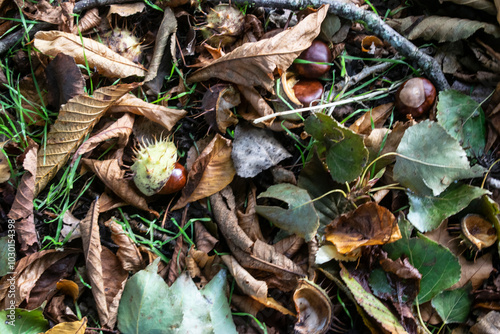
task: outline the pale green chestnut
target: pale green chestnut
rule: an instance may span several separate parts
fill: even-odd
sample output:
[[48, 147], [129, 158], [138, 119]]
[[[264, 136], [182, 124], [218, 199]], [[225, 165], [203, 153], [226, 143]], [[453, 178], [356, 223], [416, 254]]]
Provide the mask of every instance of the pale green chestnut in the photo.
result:
[[154, 143], [143, 142], [136, 152], [135, 161], [131, 168], [134, 173], [133, 179], [138, 189], [147, 196], [151, 196], [159, 192], [168, 181], [174, 169], [177, 158], [177, 149], [173, 142], [168, 139], [170, 138], [166, 138], [159, 141], [155, 139]]

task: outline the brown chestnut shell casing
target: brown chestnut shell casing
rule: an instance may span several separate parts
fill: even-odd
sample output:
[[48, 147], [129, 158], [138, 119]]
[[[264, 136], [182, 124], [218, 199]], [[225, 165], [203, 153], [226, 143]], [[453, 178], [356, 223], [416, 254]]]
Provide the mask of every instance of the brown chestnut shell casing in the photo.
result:
[[397, 110], [402, 114], [411, 114], [412, 117], [417, 118], [425, 114], [433, 105], [436, 97], [436, 90], [433, 84], [428, 79], [422, 78], [412, 78], [403, 83], [396, 92], [395, 97], [395, 105]]
[[293, 87], [294, 94], [297, 99], [304, 107], [308, 107], [312, 105], [317, 105], [319, 101], [322, 97], [324, 90], [323, 84], [319, 80], [313, 79], [302, 79], [297, 82]]
[[180, 163], [176, 162], [173, 170], [168, 180], [161, 190], [157, 193], [162, 195], [171, 194], [177, 192], [183, 189], [187, 181], [187, 172], [183, 166]]
[[[299, 55], [298, 59], [301, 59], [314, 62], [320, 62], [331, 63], [333, 58], [332, 53], [330, 49], [327, 44], [320, 40], [314, 40], [309, 48], [305, 50]], [[319, 64], [311, 63], [294, 63], [294, 67], [296, 72], [300, 75], [306, 78], [316, 78], [320, 77], [329, 71], [331, 67], [330, 65]]]

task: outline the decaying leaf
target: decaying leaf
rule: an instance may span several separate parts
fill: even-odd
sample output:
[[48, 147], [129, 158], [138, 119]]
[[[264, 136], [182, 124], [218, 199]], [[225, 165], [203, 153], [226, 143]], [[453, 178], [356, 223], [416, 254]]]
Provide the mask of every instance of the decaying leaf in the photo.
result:
[[401, 239], [401, 234], [395, 217], [389, 210], [373, 202], [371, 202], [360, 206], [355, 210], [339, 217], [326, 227], [325, 232], [326, 239], [334, 244], [340, 253], [345, 254], [353, 251], [361, 246], [380, 245], [392, 242]]
[[87, 324], [87, 318], [83, 317], [81, 320], [72, 322], [66, 322], [60, 323], [56, 325], [45, 333], [46, 334], [83, 334], [86, 332]]
[[33, 211], [33, 206], [35, 182], [35, 176], [37, 173], [37, 168], [36, 164], [38, 145], [33, 140], [28, 139], [29, 145], [24, 154], [24, 158], [23, 167], [25, 171], [19, 184], [14, 202], [8, 215], [10, 219], [16, 220], [15, 229], [17, 238], [20, 243], [20, 251], [24, 253], [30, 253], [35, 252], [39, 249], [37, 234], [35, 227]]
[[0, 183], [7, 182], [10, 178], [10, 168], [8, 158], [4, 153], [2, 148], [4, 143], [0, 143]]
[[34, 46], [43, 53], [51, 56], [55, 56], [59, 53], [63, 53], [74, 58], [77, 64], [88, 65], [92, 69], [95, 67], [102, 75], [112, 78], [125, 78], [131, 76], [145, 77], [146, 71], [141, 65], [137, 64], [113, 51], [104, 45], [91, 39], [72, 34], [54, 30], [52, 31], [40, 31], [35, 34]]
[[75, 249], [65, 248], [64, 251], [52, 250], [43, 250], [26, 256], [17, 261], [14, 269], [15, 275], [10, 274], [3, 276], [0, 282], [0, 308], [5, 309], [11, 305], [11, 298], [8, 298], [8, 293], [11, 283], [9, 279], [15, 278], [15, 295], [14, 302], [17, 307], [20, 303], [27, 298], [39, 279], [45, 271], [55, 263], [64, 258], [78, 253], [81, 251]]
[[101, 117], [114, 102], [129, 91], [137, 87], [139, 84], [126, 84], [108, 87], [104, 87], [95, 91], [93, 97], [82, 94], [70, 100], [61, 110], [58, 118], [48, 133], [46, 142], [41, 148], [38, 153], [37, 160], [37, 168], [35, 190], [35, 196], [42, 190], [55, 175], [60, 168], [65, 164], [69, 157]]
[[184, 117], [187, 113], [185, 110], [168, 108], [163, 106], [146, 102], [138, 98], [131, 94], [126, 94], [120, 99], [110, 108], [109, 112], [128, 112], [145, 117], [150, 120], [161, 125], [165, 128], [170, 131], [178, 121]]
[[182, 196], [172, 209], [175, 210], [183, 207], [188, 203], [207, 197], [219, 191], [228, 185], [233, 179], [235, 172], [231, 158], [231, 153], [232, 149], [230, 141], [217, 134], [196, 160], [189, 172], [187, 182], [182, 192]]
[[202, 107], [206, 121], [209, 125], [220, 133], [225, 135], [227, 127], [238, 123], [236, 116], [231, 112], [231, 108], [240, 105], [240, 93], [233, 85], [223, 84], [216, 84], [216, 85], [209, 87], [203, 96], [202, 103]]
[[58, 3], [56, 5], [49, 1], [45, 0], [41, 0], [35, 3], [29, 1], [15, 0], [15, 2], [27, 17], [33, 20], [37, 20], [47, 22], [53, 24], [64, 24], [67, 20], [63, 13], [63, 8]]
[[72, 164], [76, 161], [78, 157], [90, 151], [91, 151], [101, 143], [112, 138], [117, 138], [116, 150], [113, 155], [115, 157], [121, 162], [124, 147], [127, 145], [130, 135], [132, 134], [134, 122], [134, 115], [127, 113], [109, 126], [87, 140], [78, 148], [73, 157], [71, 162]]
[[274, 166], [284, 159], [291, 157], [291, 155], [278, 141], [269, 130], [259, 129], [254, 127], [244, 126], [237, 126], [235, 130], [235, 138], [231, 155], [238, 176], [246, 178], [253, 177], [262, 171]]
[[196, 82], [203, 81], [213, 78], [217, 78], [234, 83], [238, 85], [251, 86], [262, 86], [271, 92], [273, 91], [274, 79], [272, 74], [276, 68], [284, 72], [292, 63], [295, 58], [304, 50], [309, 47], [314, 39], [319, 34], [322, 22], [328, 11], [328, 5], [320, 7], [318, 11], [309, 15], [295, 26], [271, 38], [251, 43], [246, 43], [194, 73], [187, 78], [188, 82]]
[[421, 38], [425, 40], [436, 40], [439, 42], [452, 42], [468, 38], [478, 30], [483, 29], [487, 33], [499, 39], [500, 35], [500, 27], [489, 23], [465, 19], [445, 17], [435, 16], [426, 17], [419, 21], [420, 17], [414, 17], [410, 16], [403, 19], [397, 19], [391, 20], [387, 23], [410, 40]]
[[135, 186], [132, 179], [125, 179], [124, 177], [125, 171], [121, 169], [116, 159], [103, 161], [87, 159], [82, 159], [82, 162], [87, 166], [100, 178], [102, 182], [118, 196], [129, 204], [134, 206], [140, 209], [148, 211], [158, 216], [157, 212], [149, 209], [146, 201], [143, 196]]
[[134, 273], [142, 269], [143, 269], [143, 261], [142, 256], [138, 249], [129, 236], [126, 234], [121, 225], [112, 220], [108, 220], [105, 224], [112, 232], [111, 238], [115, 244], [119, 246], [119, 248], [116, 253], [116, 255], [120, 261], [123, 268], [128, 271], [132, 271]]

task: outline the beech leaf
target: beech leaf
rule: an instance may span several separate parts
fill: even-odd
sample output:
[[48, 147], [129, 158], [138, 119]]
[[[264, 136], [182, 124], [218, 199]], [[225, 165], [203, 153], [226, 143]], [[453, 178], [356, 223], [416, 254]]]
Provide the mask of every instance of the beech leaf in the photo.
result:
[[186, 79], [189, 83], [203, 81], [213, 78], [217, 78], [240, 85], [249, 86], [262, 86], [272, 93], [274, 82], [273, 72], [276, 68], [284, 72], [300, 54], [304, 50], [308, 48], [320, 32], [321, 24], [327, 13], [329, 5], [324, 5], [318, 9], [318, 11], [309, 15], [295, 26], [278, 34], [273, 37], [256, 42], [249, 42], [244, 44], [206, 66], [198, 70]]
[[282, 229], [296, 234], [309, 242], [314, 236], [319, 226], [319, 218], [309, 195], [307, 191], [291, 184], [284, 183], [271, 186], [264, 192], [259, 195], [258, 198], [273, 198], [285, 202], [288, 206], [286, 209], [279, 206], [267, 205], [256, 205], [256, 212], [270, 221]]
[[36, 48], [46, 55], [55, 56], [61, 52], [74, 58], [77, 64], [88, 65], [92, 69], [95, 67], [102, 75], [112, 78], [125, 78], [131, 76], [137, 76], [142, 77], [146, 75], [146, 71], [141, 65], [137, 64], [113, 51], [106, 46], [94, 40], [69, 33], [54, 30], [52, 31], [40, 31], [36, 33], [34, 43]]
[[93, 97], [83, 94], [75, 97], [62, 107], [57, 120], [48, 133], [46, 142], [41, 147], [38, 153], [37, 160], [37, 170], [35, 188], [35, 196], [42, 190], [55, 175], [60, 168], [65, 164], [69, 157], [76, 149], [100, 118], [115, 101], [128, 92], [138, 86], [138, 84], [125, 84], [101, 88], [95, 91]]
[[465, 152], [456, 139], [446, 132], [446, 131], [440, 124], [427, 120], [425, 120], [407, 129], [397, 149], [398, 154], [394, 168], [394, 178], [404, 186], [410, 189], [420, 195], [432, 195], [437, 196], [445, 190], [450, 184], [459, 179], [479, 177], [484, 173], [484, 169], [477, 165], [471, 168]]

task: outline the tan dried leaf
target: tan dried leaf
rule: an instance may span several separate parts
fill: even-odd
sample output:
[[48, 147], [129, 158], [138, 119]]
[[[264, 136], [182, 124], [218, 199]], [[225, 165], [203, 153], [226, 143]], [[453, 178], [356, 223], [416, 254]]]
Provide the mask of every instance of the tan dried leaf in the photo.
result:
[[127, 94], [117, 101], [117, 103], [110, 108], [110, 112], [128, 112], [145, 117], [150, 120], [161, 125], [170, 131], [178, 121], [184, 117], [187, 113], [185, 110], [168, 108], [163, 106], [146, 102], [138, 98], [131, 94]]
[[90, 68], [97, 68], [100, 74], [112, 78], [125, 78], [131, 76], [137, 76], [142, 77], [146, 75], [146, 71], [141, 65], [137, 64], [113, 51], [106, 46], [94, 40], [76, 35], [59, 31], [40, 31], [35, 34], [34, 44], [36, 48], [46, 55], [55, 56], [60, 52], [73, 57], [76, 63], [84, 65], [88, 64]]
[[71, 322], [66, 322], [60, 323], [56, 325], [49, 330], [44, 333], [46, 334], [83, 334], [86, 332], [87, 326], [87, 318], [85, 317], [81, 319], [82, 320]]
[[105, 247], [103, 247], [100, 255], [105, 293], [107, 310], [108, 312], [108, 319], [106, 323], [101, 323], [102, 327], [114, 328], [117, 318], [118, 309], [121, 298], [128, 276], [128, 272], [122, 267], [121, 263], [117, 257], [112, 251]]
[[440, 2], [452, 2], [456, 4], [466, 6], [480, 10], [485, 12], [491, 15], [496, 15], [497, 11], [494, 4], [491, 1], [487, 0], [440, 0]]
[[[9, 180], [11, 175], [10, 172], [10, 168], [8, 158], [4, 153], [3, 150], [0, 150], [0, 184]], [[4, 143], [0, 143], [0, 147], [4, 147], [3, 146]]]
[[85, 259], [88, 278], [92, 287], [92, 292], [101, 324], [107, 324], [109, 319], [109, 315], [106, 298], [103, 276], [103, 270], [101, 262], [101, 246], [98, 221], [99, 211], [99, 202], [97, 200], [92, 203], [86, 216], [80, 223], [80, 228], [82, 236], [82, 241]]
[[37, 163], [37, 169], [35, 189], [35, 196], [42, 190], [55, 175], [60, 168], [64, 165], [72, 153], [77, 147], [111, 105], [122, 96], [139, 85], [137, 84], [125, 84], [101, 88], [95, 91], [93, 98], [83, 94], [73, 98], [66, 104], [62, 107], [57, 120], [48, 133], [46, 142], [38, 152]]
[[313, 40], [317, 37], [320, 32], [321, 24], [327, 13], [328, 9], [328, 5], [324, 5], [318, 9], [318, 11], [309, 15], [295, 26], [278, 34], [271, 38], [252, 43], [245, 43], [231, 52], [193, 73], [187, 80], [189, 83], [203, 81], [213, 78], [217, 78], [231, 82], [239, 85], [250, 86], [262, 86], [272, 93], [274, 81], [273, 73], [276, 68], [284, 72], [300, 54], [304, 50], [310, 46]]
[[15, 0], [16, 3], [23, 12], [27, 17], [33, 20], [37, 20], [47, 22], [53, 24], [60, 24], [64, 23], [65, 19], [62, 10], [61, 6], [55, 5], [53, 6], [49, 1], [45, 0], [39, 0], [36, 4], [30, 1]]
[[67, 248], [63, 251], [55, 250], [43, 250], [24, 257], [17, 261], [14, 269], [15, 275], [8, 274], [2, 277], [0, 281], [0, 309], [4, 309], [10, 306], [10, 298], [7, 298], [7, 294], [10, 288], [11, 282], [9, 279], [14, 278], [15, 282], [15, 305], [16, 307], [28, 297], [31, 291], [35, 286], [39, 279], [46, 269], [50, 267], [55, 263], [68, 256], [79, 252], [79, 250]]
[[369, 135], [372, 129], [372, 121], [376, 128], [378, 128], [382, 126], [390, 115], [394, 107], [394, 103], [390, 103], [378, 106], [367, 112], [357, 119], [349, 128], [351, 130], [359, 134], [364, 134]]
[[116, 14], [120, 16], [121, 17], [127, 17], [141, 12], [144, 11], [145, 7], [145, 3], [141, 2], [135, 2], [137, 3], [115, 4], [109, 6], [109, 10], [107, 15], [107, 19], [110, 21], [111, 20], [111, 16], [112, 14]]
[[115, 244], [119, 246], [116, 255], [120, 261], [123, 268], [128, 271], [132, 271], [134, 273], [144, 268], [144, 262], [141, 254], [139, 250], [131, 239], [126, 233], [121, 225], [110, 219], [103, 224], [111, 230], [111, 238]]
[[159, 217], [159, 215], [156, 211], [150, 210], [145, 199], [141, 193], [136, 189], [132, 179], [125, 179], [124, 176], [125, 172], [120, 167], [116, 159], [103, 161], [88, 159], [82, 159], [82, 162], [92, 170], [106, 186], [127, 203], [143, 210], [148, 211]]
[[38, 146], [34, 141], [28, 138], [29, 145], [24, 154], [25, 154], [23, 165], [25, 172], [18, 187], [15, 199], [11, 209], [8, 215], [8, 217], [16, 221], [15, 228], [16, 234], [20, 244], [20, 251], [24, 253], [31, 252], [36, 252], [38, 249], [38, 243], [37, 232], [35, 228], [33, 212], [33, 206], [35, 182], [35, 177], [37, 170], [36, 162]]
[[420, 17], [411, 16], [403, 19], [395, 19], [388, 22], [388, 24], [403, 35], [410, 40], [421, 38], [425, 40], [435, 40], [439, 42], [454, 42], [459, 40], [466, 39], [480, 29], [496, 38], [500, 38], [500, 27], [489, 23], [465, 19], [434, 16], [427, 17], [420, 21]]
[[78, 24], [79, 25], [74, 27], [72, 33], [77, 33], [79, 29], [80, 33], [83, 33], [99, 25], [101, 21], [101, 17], [99, 16], [99, 12], [98, 8], [92, 8], [85, 13], [83, 17], [79, 20]]
[[182, 192], [182, 196], [172, 209], [175, 210], [183, 207], [187, 204], [214, 194], [228, 185], [234, 177], [235, 171], [231, 157], [231, 141], [217, 134], [196, 160], [189, 172], [187, 182]]
[[104, 129], [97, 134], [91, 137], [82, 144], [78, 149], [74, 155], [72, 159], [72, 165], [79, 156], [91, 151], [101, 143], [105, 141], [113, 138], [117, 138], [118, 140], [116, 147], [118, 152], [113, 155], [120, 160], [123, 154], [123, 148], [128, 144], [129, 137], [132, 133], [134, 122], [134, 115], [129, 114], [125, 113], [122, 117], [105, 129]]

